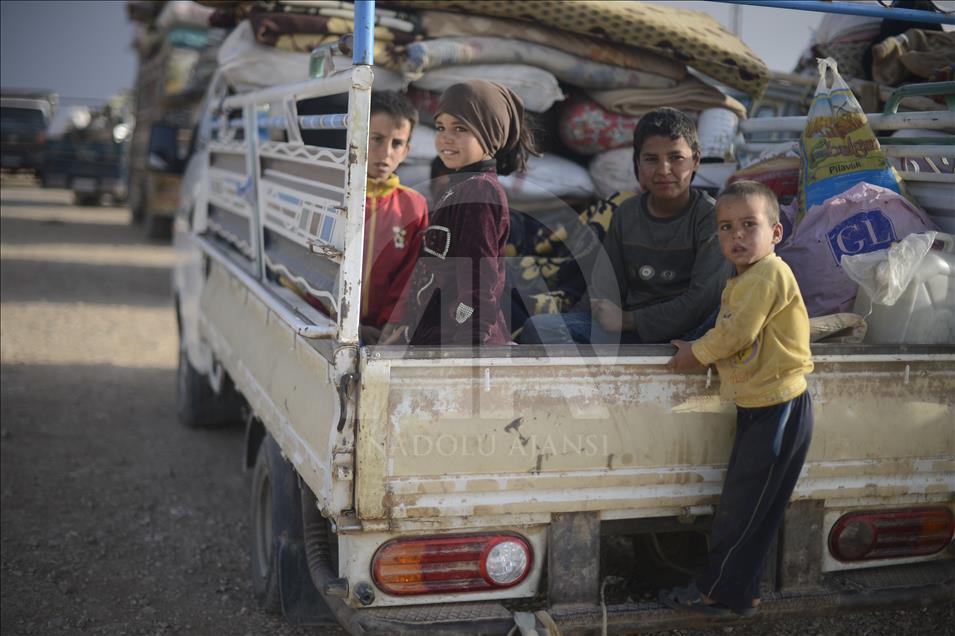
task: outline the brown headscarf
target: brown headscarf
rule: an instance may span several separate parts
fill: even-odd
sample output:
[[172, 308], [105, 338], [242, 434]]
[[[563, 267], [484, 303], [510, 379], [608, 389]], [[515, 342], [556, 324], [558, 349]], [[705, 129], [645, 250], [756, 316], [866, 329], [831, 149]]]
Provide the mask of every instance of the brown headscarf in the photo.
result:
[[500, 151], [509, 152], [516, 148], [521, 139], [524, 116], [524, 107], [522, 99], [508, 88], [499, 84], [482, 80], [472, 80], [453, 85], [443, 92], [435, 113], [435, 117], [443, 113], [450, 115], [462, 121], [477, 138], [486, 152], [494, 158]]

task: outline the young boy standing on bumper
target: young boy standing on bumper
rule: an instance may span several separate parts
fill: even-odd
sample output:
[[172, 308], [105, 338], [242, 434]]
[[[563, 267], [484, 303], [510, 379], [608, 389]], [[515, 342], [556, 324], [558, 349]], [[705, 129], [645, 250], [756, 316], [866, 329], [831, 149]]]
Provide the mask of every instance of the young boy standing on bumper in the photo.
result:
[[729, 280], [723, 292], [716, 325], [696, 342], [673, 341], [679, 350], [666, 367], [679, 371], [692, 371], [716, 363], [723, 395], [737, 404], [737, 429], [720, 502], [711, 527], [708, 568], [689, 587], [660, 592], [660, 601], [671, 607], [712, 615], [752, 615], [759, 604], [759, 586], [767, 553], [779, 527], [809, 449], [813, 422], [812, 407], [805, 377], [812, 369], [807, 311], [791, 269], [773, 252], [782, 235], [777, 198], [766, 186], [752, 181], [741, 181], [728, 186], [720, 195], [716, 203], [717, 233], [723, 255], [736, 266], [737, 275]]

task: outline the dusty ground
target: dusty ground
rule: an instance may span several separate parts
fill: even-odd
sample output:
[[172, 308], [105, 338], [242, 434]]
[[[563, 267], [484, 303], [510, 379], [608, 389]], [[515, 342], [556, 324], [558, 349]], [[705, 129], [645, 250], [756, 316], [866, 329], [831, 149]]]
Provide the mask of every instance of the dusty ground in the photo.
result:
[[123, 208], [74, 208], [68, 192], [17, 187], [6, 178], [2, 192], [0, 343], [2, 347], [2, 433], [2, 634], [313, 634], [261, 613], [251, 599], [248, 571], [247, 481], [240, 464], [243, 430], [196, 432], [180, 428], [174, 413], [176, 330], [170, 299], [171, 248], [144, 242]]
[[[2, 519], [0, 537], [0, 631], [5, 635], [109, 634], [292, 635], [315, 634], [262, 613], [251, 600], [248, 570], [247, 478], [240, 464], [243, 431], [190, 431], [178, 426], [174, 411], [176, 338], [169, 283], [170, 247], [143, 242], [139, 228], [130, 228], [125, 208], [74, 208], [68, 191], [34, 189], [24, 179], [4, 179], [0, 212], [0, 386], [0, 475], [2, 479]], [[712, 630], [668, 632], [691, 635], [938, 635], [955, 633], [955, 611], [949, 607], [720, 627]]]

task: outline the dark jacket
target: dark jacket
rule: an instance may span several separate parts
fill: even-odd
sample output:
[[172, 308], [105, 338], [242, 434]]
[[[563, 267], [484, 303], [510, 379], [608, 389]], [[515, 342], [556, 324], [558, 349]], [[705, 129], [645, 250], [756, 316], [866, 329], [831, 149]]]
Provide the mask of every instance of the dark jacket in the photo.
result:
[[452, 174], [449, 187], [439, 199], [430, 215], [430, 224], [425, 232], [421, 253], [412, 279], [411, 294], [406, 303], [402, 323], [409, 326], [409, 342], [416, 345], [499, 345], [508, 343], [509, 335], [501, 307], [505, 281], [503, 254], [509, 227], [509, 215], [506, 195], [498, 181], [493, 160], [470, 165]]

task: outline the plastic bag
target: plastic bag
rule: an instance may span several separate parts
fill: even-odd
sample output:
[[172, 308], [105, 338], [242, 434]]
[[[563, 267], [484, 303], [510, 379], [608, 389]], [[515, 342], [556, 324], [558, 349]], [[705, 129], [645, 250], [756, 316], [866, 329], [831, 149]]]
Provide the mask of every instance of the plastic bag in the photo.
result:
[[851, 311], [859, 285], [847, 276], [841, 265], [846, 256], [873, 252], [890, 248], [894, 243], [911, 234], [938, 230], [935, 225], [923, 212], [897, 193], [889, 190], [863, 182], [820, 205], [812, 207], [785, 245], [777, 248], [777, 254], [789, 264], [797, 280], [810, 317]]
[[[848, 86], [839, 75], [834, 59], [818, 59], [820, 78], [807, 118], [807, 124], [800, 138], [801, 161], [800, 174], [800, 218], [810, 208], [846, 191], [859, 182], [866, 182], [903, 194], [898, 175], [890, 165], [863, 111]], [[827, 89], [827, 75], [832, 72], [832, 87]]]
[[890, 248], [862, 254], [842, 256], [841, 264], [843, 271], [865, 291], [872, 302], [889, 306], [894, 305], [906, 289], [935, 240], [936, 231], [909, 235]]

